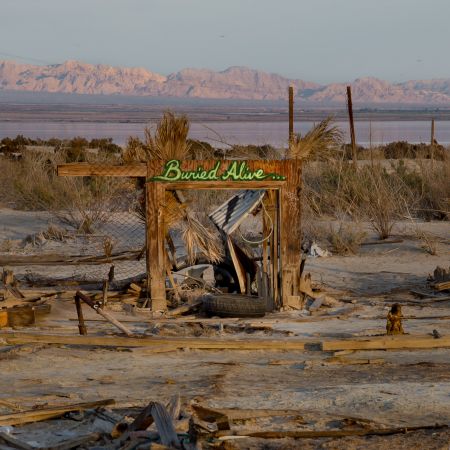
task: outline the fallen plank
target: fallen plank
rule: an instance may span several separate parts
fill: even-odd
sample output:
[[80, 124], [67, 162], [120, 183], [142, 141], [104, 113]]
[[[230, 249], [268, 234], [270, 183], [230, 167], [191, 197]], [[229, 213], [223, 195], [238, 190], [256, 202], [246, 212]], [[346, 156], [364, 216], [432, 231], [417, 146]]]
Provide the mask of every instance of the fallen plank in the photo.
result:
[[112, 399], [73, 404], [71, 405], [64, 405], [46, 408], [22, 411], [8, 414], [0, 415], [0, 426], [11, 426], [33, 422], [37, 422], [53, 418], [59, 417], [69, 412], [82, 411], [87, 409], [91, 409], [107, 405], [111, 405], [116, 402]]
[[0, 333], [0, 338], [11, 344], [38, 343], [65, 345], [77, 345], [96, 346], [119, 347], [140, 347], [167, 346], [180, 348], [203, 349], [223, 349], [246, 350], [270, 349], [275, 350], [304, 350], [305, 344], [312, 341], [303, 341], [291, 339], [287, 340], [245, 339], [229, 339], [219, 338], [215, 339], [207, 338], [201, 338], [145, 337], [121, 337], [62, 335], [12, 332], [14, 333]]
[[351, 436], [390, 435], [397, 434], [402, 434], [413, 431], [424, 430], [432, 430], [447, 429], [449, 425], [437, 425], [408, 427], [388, 428], [366, 429], [316, 430], [268, 431], [262, 431], [258, 432], [253, 430], [240, 430], [233, 433], [225, 431], [219, 431], [214, 434], [218, 437], [231, 436], [244, 436], [271, 439], [292, 438], [296, 439], [307, 438], [324, 438], [328, 437], [333, 438], [337, 438]]
[[347, 339], [323, 341], [320, 348], [324, 351], [345, 350], [372, 350], [395, 349], [425, 349], [450, 347], [450, 336], [445, 336], [438, 339], [428, 336], [423, 336], [400, 335], [396, 336], [384, 336], [367, 338]]

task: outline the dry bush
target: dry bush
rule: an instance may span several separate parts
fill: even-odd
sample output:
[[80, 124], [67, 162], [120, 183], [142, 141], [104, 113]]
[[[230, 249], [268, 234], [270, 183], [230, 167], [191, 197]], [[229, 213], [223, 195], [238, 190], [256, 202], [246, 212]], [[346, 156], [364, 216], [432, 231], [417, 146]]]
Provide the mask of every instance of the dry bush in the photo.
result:
[[340, 222], [337, 227], [330, 226], [327, 236], [327, 239], [333, 248], [334, 253], [341, 255], [349, 255], [356, 254], [367, 235], [367, 233], [363, 231], [359, 225], [355, 223], [350, 223]]
[[428, 220], [432, 219], [447, 220], [450, 218], [450, 160], [440, 161], [438, 161], [432, 164], [428, 161], [424, 161], [420, 163], [418, 171], [421, 181], [414, 190], [415, 195], [420, 197], [419, 211], [419, 215]]

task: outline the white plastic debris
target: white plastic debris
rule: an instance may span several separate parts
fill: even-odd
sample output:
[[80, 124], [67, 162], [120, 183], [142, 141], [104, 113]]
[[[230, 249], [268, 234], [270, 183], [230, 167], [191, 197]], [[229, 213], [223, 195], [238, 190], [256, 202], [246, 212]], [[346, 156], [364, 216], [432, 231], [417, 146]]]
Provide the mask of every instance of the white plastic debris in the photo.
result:
[[314, 241], [311, 245], [310, 250], [309, 248], [308, 256], [313, 257], [327, 257], [331, 256], [331, 254], [328, 250], [320, 248], [318, 244], [315, 242]]

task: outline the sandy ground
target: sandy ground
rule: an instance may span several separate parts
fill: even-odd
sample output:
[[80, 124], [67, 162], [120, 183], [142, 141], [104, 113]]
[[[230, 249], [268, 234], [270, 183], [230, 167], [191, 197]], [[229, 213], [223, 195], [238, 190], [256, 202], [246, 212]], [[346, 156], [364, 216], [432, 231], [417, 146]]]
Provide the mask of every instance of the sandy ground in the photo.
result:
[[[250, 421], [240, 425], [246, 429], [334, 429], [336, 420], [348, 417], [365, 419], [382, 426], [395, 427], [450, 424], [450, 349], [382, 351], [359, 351], [346, 354], [344, 363], [335, 361], [333, 352], [323, 352], [313, 348], [303, 351], [243, 351], [181, 350], [156, 354], [146, 349], [122, 349], [78, 348], [71, 346], [24, 345], [13, 348], [0, 345], [0, 398], [27, 408], [114, 397], [117, 409], [110, 413], [116, 419], [128, 408], [145, 406], [151, 400], [166, 402], [173, 394], [180, 393], [185, 407], [194, 401], [212, 407], [294, 409], [302, 418]], [[443, 335], [450, 335], [450, 301], [420, 305], [406, 303], [415, 298], [409, 290], [426, 290], [426, 277], [437, 265], [448, 267], [450, 263], [450, 228], [448, 223], [423, 223], [422, 227], [437, 237], [438, 255], [428, 255], [406, 223], [398, 226], [394, 233], [403, 239], [402, 243], [362, 246], [359, 255], [308, 259], [306, 269], [312, 273], [313, 280], [331, 293], [339, 302], [334, 308], [323, 308], [313, 317], [300, 310], [267, 315], [264, 319], [267, 329], [252, 331], [251, 336], [241, 328], [225, 327], [222, 335], [217, 324], [205, 328], [179, 319], [168, 323], [140, 314], [114, 313], [136, 333], [156, 335], [227, 337], [232, 336], [257, 338], [317, 340], [383, 334], [388, 306], [397, 301], [405, 302], [403, 315], [430, 318], [405, 320], [406, 333], [427, 335], [436, 329]], [[310, 449], [449, 449], [450, 431], [413, 431], [404, 435], [326, 439], [282, 440], [244, 439], [233, 441], [234, 448], [245, 449], [305, 448]], [[43, 445], [79, 434], [84, 430], [107, 429], [112, 423], [89, 415], [89, 425], [69, 419], [16, 427], [14, 434], [27, 442]], [[41, 214], [2, 210], [0, 216], [0, 240], [20, 240], [47, 227], [49, 218]], [[37, 326], [23, 331], [76, 335], [78, 331], [74, 305], [70, 299], [55, 299], [52, 306], [52, 313], [39, 321]], [[89, 334], [115, 334], [115, 330], [107, 323], [88, 321]], [[87, 319], [99, 318], [94, 312], [85, 311]]]

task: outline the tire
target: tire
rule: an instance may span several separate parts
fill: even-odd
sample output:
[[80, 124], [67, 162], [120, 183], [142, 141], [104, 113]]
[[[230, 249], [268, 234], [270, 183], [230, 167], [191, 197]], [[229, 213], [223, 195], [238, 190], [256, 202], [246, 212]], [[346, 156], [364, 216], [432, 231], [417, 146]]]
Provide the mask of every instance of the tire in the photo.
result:
[[221, 295], [208, 295], [203, 298], [203, 308], [206, 313], [211, 316], [228, 317], [262, 317], [265, 315], [266, 303], [264, 298], [235, 294], [225, 294]]

